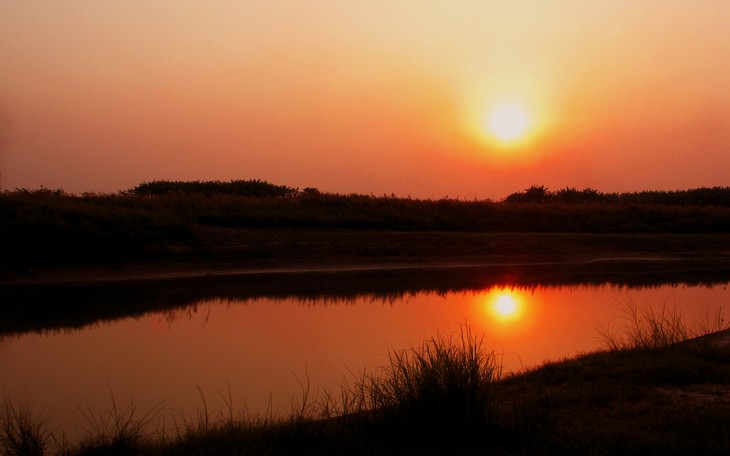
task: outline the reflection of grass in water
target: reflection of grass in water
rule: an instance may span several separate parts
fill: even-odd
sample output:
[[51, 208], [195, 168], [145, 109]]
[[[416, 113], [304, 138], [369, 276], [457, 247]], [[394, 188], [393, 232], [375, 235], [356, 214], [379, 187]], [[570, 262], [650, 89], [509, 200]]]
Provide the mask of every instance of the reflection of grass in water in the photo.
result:
[[[301, 400], [293, 403], [289, 417], [251, 417], [234, 409], [230, 393], [222, 395], [228, 410], [211, 414], [201, 392], [203, 407], [196, 418], [175, 423], [175, 433], [153, 435], [146, 430], [159, 409], [137, 418], [133, 408], [119, 411], [113, 402], [112, 411], [97, 418], [89, 411], [90, 433], [96, 433], [76, 447], [60, 447], [59, 454], [477, 454], [496, 452], [503, 454], [638, 454], [643, 453], [666, 454], [728, 454], [730, 444], [725, 437], [730, 421], [730, 349], [698, 344], [663, 345], [685, 333], [669, 313], [642, 311], [629, 314], [650, 320], [648, 338], [634, 339], [630, 329], [625, 339], [643, 342], [633, 348], [615, 343], [613, 349], [552, 363], [504, 378], [493, 352], [487, 351], [466, 325], [457, 336], [429, 338], [422, 346], [401, 352], [391, 352], [389, 364], [379, 371], [355, 372], [337, 394], [329, 391], [311, 391], [308, 382], [302, 382]], [[19, 434], [19, 426], [35, 431], [26, 433], [46, 449], [49, 438], [41, 420], [35, 420], [25, 411], [22, 424], [12, 417], [19, 415], [12, 410], [3, 423], [1, 438]], [[696, 392], [721, 391], [713, 398]], [[114, 436], [121, 436], [121, 444], [114, 446]]]

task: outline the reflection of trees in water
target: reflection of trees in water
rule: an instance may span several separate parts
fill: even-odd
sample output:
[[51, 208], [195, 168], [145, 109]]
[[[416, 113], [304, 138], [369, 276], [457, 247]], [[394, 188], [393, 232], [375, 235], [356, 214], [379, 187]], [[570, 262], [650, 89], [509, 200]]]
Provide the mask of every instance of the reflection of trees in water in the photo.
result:
[[161, 321], [165, 322], [169, 329], [171, 329], [174, 323], [181, 320], [192, 321], [194, 317], [198, 315], [198, 310], [201, 305], [205, 309], [205, 313], [202, 316], [201, 327], [205, 327], [210, 319], [210, 312], [211, 306], [216, 304], [213, 302], [206, 302], [204, 306], [202, 303], [196, 303], [180, 308], [178, 307], [164, 310], [160, 315], [161, 317]]
[[[190, 319], [198, 313], [200, 304], [214, 301], [231, 305], [239, 305], [264, 300], [293, 300], [305, 306], [338, 305], [354, 305], [360, 302], [391, 304], [397, 301], [423, 292], [441, 295], [456, 292], [476, 292], [500, 286], [534, 290], [542, 287], [555, 288], [582, 286], [607, 286], [633, 288], [668, 286], [726, 286], [730, 281], [730, 265], [677, 262], [652, 263], [650, 268], [644, 263], [605, 262], [590, 264], [562, 265], [520, 265], [485, 267], [457, 267], [301, 273], [295, 274], [253, 274], [249, 275], [190, 278], [176, 280], [47, 287], [10, 287], [0, 290], [0, 334], [5, 336], [27, 332], [81, 328], [93, 323], [140, 316], [156, 312], [171, 324], [183, 317]], [[210, 309], [208, 305], [204, 321], [209, 317]]]

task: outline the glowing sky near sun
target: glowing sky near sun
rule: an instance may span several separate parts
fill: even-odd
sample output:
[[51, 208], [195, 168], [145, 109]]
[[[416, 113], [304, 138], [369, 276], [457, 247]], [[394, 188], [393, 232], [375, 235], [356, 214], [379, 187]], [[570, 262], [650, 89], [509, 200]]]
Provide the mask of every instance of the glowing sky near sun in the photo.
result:
[[[0, 2], [0, 187], [52, 187], [72, 191], [118, 191], [152, 179], [264, 179], [275, 183], [342, 193], [391, 194], [418, 197], [500, 198], [531, 185], [590, 187], [605, 191], [688, 188], [730, 184], [730, 1], [636, 0], [453, 1], [395, 0], [343, 1], [195, 1], [129, 0], [122, 2], [25, 0]], [[490, 115], [506, 106], [518, 106], [526, 119], [520, 136], [502, 141], [490, 128]]]

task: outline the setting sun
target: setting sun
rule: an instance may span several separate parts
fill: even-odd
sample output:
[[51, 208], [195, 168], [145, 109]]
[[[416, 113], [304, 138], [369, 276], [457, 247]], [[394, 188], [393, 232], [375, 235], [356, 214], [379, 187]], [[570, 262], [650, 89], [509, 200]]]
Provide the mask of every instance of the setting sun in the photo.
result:
[[527, 133], [531, 123], [528, 115], [523, 108], [515, 104], [507, 104], [496, 107], [491, 113], [488, 118], [487, 128], [490, 134], [494, 136], [502, 143], [507, 143], [523, 139]]
[[471, 135], [476, 141], [475, 158], [502, 166], [531, 162], [543, 153], [549, 137], [553, 134], [557, 114], [551, 100], [546, 95], [540, 81], [527, 78], [512, 78], [504, 82], [505, 77], [497, 77], [474, 87], [465, 111]]

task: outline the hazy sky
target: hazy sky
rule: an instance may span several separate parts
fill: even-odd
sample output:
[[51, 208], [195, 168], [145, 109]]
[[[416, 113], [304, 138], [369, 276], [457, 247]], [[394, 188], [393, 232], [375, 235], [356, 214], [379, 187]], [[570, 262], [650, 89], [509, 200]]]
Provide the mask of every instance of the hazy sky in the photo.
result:
[[[5, 0], [0, 3], [0, 180], [3, 189], [48, 187], [76, 191], [114, 192], [156, 179], [195, 180], [261, 179], [296, 187], [316, 187], [327, 192], [498, 199], [536, 183], [555, 189], [570, 186], [611, 191], [730, 186], [730, 0], [477, 0], [257, 1], [235, 0]], [[507, 105], [519, 113], [523, 134], [507, 143], [489, 128], [492, 114]]]

